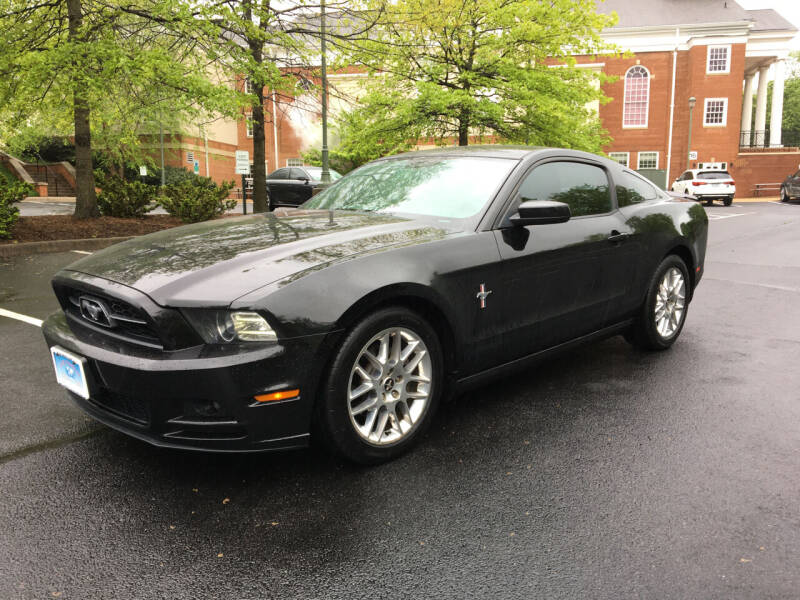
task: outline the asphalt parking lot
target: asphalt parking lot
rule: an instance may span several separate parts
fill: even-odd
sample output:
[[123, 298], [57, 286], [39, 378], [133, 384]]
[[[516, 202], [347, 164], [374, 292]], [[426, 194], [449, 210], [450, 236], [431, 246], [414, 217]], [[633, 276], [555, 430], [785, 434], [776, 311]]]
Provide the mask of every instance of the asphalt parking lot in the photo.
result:
[[709, 207], [710, 234], [705, 276], [690, 307], [683, 335], [670, 352], [655, 354], [636, 353], [619, 336], [566, 354], [525, 373], [475, 391], [443, 407], [424, 443], [411, 454], [378, 468], [356, 468], [314, 450], [278, 454], [221, 456], [156, 449], [88, 421], [55, 383], [47, 348], [35, 323], [57, 307], [47, 279], [58, 269], [81, 256], [72, 252], [7, 259], [0, 269], [0, 599], [181, 598], [797, 598], [800, 594], [800, 371], [796, 365], [800, 349], [800, 206], [766, 202]]

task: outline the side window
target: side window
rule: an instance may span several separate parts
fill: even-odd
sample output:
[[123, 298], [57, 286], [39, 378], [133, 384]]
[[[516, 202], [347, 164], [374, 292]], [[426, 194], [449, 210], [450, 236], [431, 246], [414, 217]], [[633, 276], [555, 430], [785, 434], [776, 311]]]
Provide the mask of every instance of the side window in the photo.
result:
[[602, 168], [582, 163], [564, 161], [547, 163], [537, 167], [529, 174], [520, 187], [519, 193], [523, 200], [546, 200], [563, 202], [569, 205], [573, 217], [609, 213], [612, 209], [611, 198], [608, 179], [606, 173]]
[[288, 179], [288, 169], [283, 168], [277, 170], [270, 174], [267, 178], [270, 179]]
[[296, 168], [292, 168], [289, 178], [294, 180], [305, 179], [310, 179], [307, 173], [301, 169]]
[[617, 177], [616, 193], [619, 207], [627, 206], [649, 200], [657, 199], [658, 195], [654, 186], [640, 178], [627, 172], [624, 172]]
[[680, 175], [677, 179], [677, 181], [682, 181], [686, 180], [687, 176], [687, 173], [684, 172], [684, 173]]

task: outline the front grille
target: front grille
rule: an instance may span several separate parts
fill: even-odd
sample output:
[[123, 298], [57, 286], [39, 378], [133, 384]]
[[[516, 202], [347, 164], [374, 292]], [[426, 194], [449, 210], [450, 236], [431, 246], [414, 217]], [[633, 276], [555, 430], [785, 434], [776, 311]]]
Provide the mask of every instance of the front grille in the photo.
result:
[[[66, 289], [65, 294], [66, 298], [65, 311], [69, 316], [94, 329], [112, 336], [155, 348], [163, 348], [162, 342], [152, 325], [148, 316], [144, 311], [126, 302], [116, 298], [94, 292], [90, 293], [75, 289]], [[93, 302], [101, 306], [104, 313], [98, 320], [89, 319], [86, 312], [81, 305], [82, 301]]]
[[101, 408], [118, 416], [142, 425], [148, 425], [150, 421], [150, 416], [149, 407], [146, 401], [136, 398], [116, 393], [106, 389], [102, 389], [95, 395], [91, 397], [92, 402]]

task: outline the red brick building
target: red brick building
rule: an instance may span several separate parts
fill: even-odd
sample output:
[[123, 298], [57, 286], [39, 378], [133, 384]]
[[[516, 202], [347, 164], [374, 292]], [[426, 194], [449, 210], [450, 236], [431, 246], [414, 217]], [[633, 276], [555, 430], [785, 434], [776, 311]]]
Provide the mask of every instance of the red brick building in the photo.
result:
[[[665, 171], [668, 186], [684, 169], [697, 167], [703, 163], [723, 163], [735, 176], [739, 195], [752, 195], [755, 184], [778, 181], [800, 164], [800, 151], [783, 147], [780, 127], [783, 108], [783, 86], [790, 41], [797, 32], [796, 28], [773, 10], [744, 10], [732, 0], [607, 0], [598, 7], [604, 13], [617, 12], [618, 24], [604, 33], [604, 37], [629, 52], [630, 56], [619, 58], [580, 57], [580, 61], [619, 79], [603, 88], [612, 101], [599, 108], [599, 115], [614, 141], [605, 149], [609, 155], [635, 169], [652, 169]], [[774, 82], [772, 107], [767, 106], [767, 76], [772, 67]], [[752, 96], [756, 79], [758, 83], [755, 117], [752, 121]], [[767, 131], [765, 124], [768, 109], [771, 113], [771, 129]]]

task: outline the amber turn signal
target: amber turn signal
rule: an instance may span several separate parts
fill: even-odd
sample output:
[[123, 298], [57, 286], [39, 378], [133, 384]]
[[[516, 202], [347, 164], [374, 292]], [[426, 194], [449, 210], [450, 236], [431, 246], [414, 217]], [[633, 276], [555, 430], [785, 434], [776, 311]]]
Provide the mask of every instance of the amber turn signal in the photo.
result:
[[272, 393], [259, 395], [254, 396], [255, 400], [262, 403], [289, 399], [298, 397], [300, 394], [300, 389], [291, 389]]

